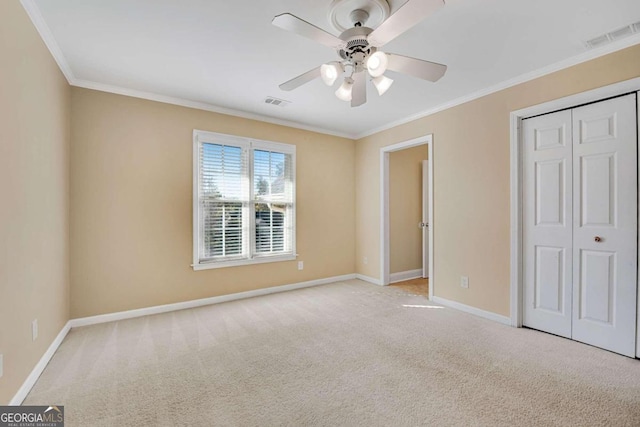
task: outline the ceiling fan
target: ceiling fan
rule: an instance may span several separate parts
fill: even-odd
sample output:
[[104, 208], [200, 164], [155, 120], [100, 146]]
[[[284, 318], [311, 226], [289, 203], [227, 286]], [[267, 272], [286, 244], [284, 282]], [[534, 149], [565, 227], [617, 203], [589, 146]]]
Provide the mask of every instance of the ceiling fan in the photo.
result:
[[319, 77], [331, 87], [341, 75], [346, 74], [342, 84], [335, 93], [339, 99], [351, 103], [351, 107], [356, 107], [366, 103], [366, 87], [367, 73], [371, 78], [380, 96], [387, 91], [394, 80], [384, 75], [387, 70], [391, 70], [434, 82], [440, 79], [448, 69], [445, 65], [396, 54], [382, 52], [379, 48], [403, 33], [444, 6], [444, 0], [409, 0], [395, 13], [386, 19], [375, 29], [365, 26], [370, 17], [371, 7], [382, 6], [387, 12], [383, 18], [388, 17], [388, 5], [386, 0], [333, 0], [331, 15], [340, 3], [358, 5], [358, 9], [350, 11], [349, 18], [353, 27], [346, 30], [337, 37], [289, 13], [278, 15], [273, 19], [272, 24], [278, 27], [301, 35], [336, 50], [342, 60], [328, 62], [280, 85], [281, 90], [290, 91]]

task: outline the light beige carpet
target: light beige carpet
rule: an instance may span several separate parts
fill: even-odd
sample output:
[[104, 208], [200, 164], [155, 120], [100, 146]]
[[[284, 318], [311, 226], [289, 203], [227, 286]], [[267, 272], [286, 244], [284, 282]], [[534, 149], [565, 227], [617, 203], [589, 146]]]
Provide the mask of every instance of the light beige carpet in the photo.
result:
[[531, 330], [512, 328], [446, 308], [437, 308], [421, 296], [410, 295], [399, 289], [376, 287], [356, 280], [188, 310], [71, 330], [24, 404], [64, 404], [68, 426], [415, 426], [419, 425], [502, 426], [640, 426], [640, 362], [575, 342]]

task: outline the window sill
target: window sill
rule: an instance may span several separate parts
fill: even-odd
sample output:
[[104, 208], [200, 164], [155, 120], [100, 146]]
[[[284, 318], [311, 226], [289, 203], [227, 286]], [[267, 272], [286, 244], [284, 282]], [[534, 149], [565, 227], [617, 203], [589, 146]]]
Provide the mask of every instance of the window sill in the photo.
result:
[[206, 270], [211, 269], [230, 267], [243, 266], [276, 262], [291, 261], [296, 260], [297, 256], [288, 254], [289, 255], [281, 255], [260, 257], [252, 259], [244, 259], [229, 261], [214, 261], [195, 264], [190, 265], [194, 271]]

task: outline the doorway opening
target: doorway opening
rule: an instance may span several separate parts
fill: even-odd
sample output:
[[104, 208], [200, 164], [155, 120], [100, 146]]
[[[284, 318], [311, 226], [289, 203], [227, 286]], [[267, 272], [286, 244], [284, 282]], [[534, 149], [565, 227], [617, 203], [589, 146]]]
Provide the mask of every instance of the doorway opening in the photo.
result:
[[[400, 282], [407, 279], [416, 279], [421, 276], [429, 278], [428, 297], [432, 298], [434, 289], [433, 270], [433, 168], [433, 139], [431, 134], [422, 137], [381, 148], [380, 160], [381, 164], [381, 227], [380, 231], [381, 251], [381, 284], [386, 286], [393, 282]], [[390, 238], [391, 226], [390, 189], [391, 191], [390, 174], [391, 153], [400, 151], [426, 145], [428, 164], [422, 180], [422, 196], [423, 218], [411, 226], [423, 228], [421, 243], [422, 252], [421, 257], [422, 265], [421, 270], [410, 270], [402, 273], [410, 277], [405, 277], [401, 274], [391, 275], [391, 242]]]

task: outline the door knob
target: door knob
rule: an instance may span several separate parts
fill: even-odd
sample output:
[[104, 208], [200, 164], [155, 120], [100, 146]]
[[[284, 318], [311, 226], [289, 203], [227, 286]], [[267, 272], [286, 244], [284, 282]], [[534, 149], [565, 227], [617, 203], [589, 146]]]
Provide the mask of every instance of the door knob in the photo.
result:
[[594, 237], [595, 242], [601, 242], [602, 240], [603, 239], [599, 236], [595, 236], [595, 239]]

